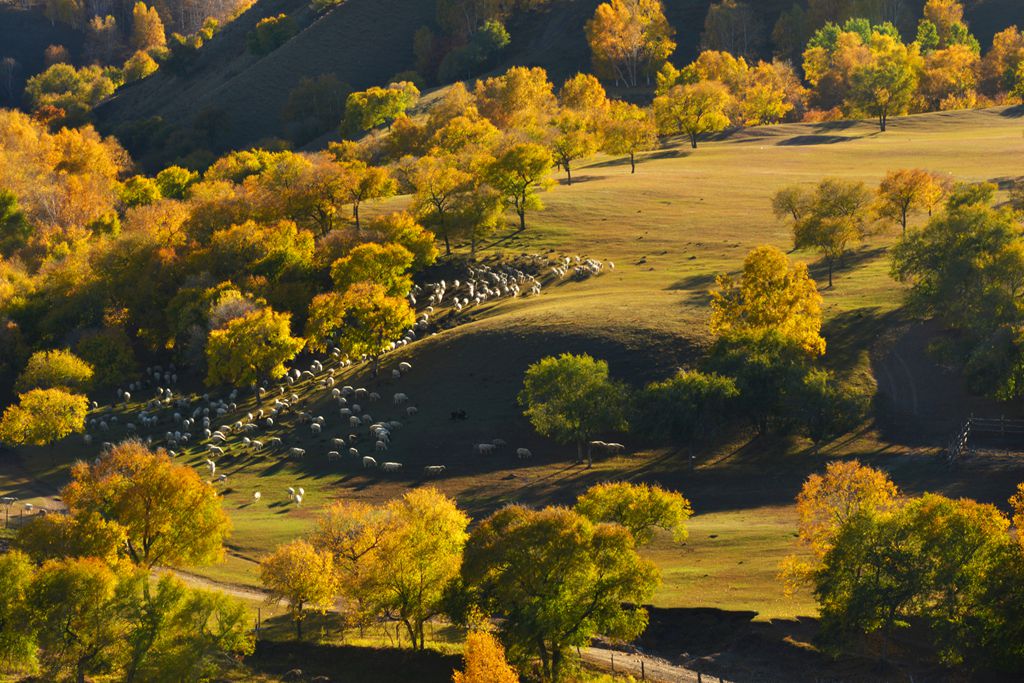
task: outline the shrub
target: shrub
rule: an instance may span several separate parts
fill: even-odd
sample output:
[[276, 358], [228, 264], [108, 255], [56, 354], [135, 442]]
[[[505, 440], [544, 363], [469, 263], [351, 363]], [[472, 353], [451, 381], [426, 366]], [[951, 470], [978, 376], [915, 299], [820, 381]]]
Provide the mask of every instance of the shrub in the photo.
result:
[[253, 31], [247, 35], [247, 45], [250, 52], [259, 55], [264, 55], [268, 54], [282, 45], [295, 35], [296, 29], [294, 21], [284, 13], [275, 16], [267, 17], [260, 20]]

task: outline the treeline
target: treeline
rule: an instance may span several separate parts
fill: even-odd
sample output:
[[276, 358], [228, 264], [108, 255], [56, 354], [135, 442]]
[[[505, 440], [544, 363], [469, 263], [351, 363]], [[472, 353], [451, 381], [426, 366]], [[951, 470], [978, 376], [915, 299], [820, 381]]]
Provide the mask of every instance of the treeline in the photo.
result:
[[[644, 605], [661, 581], [655, 565], [638, 554], [637, 545], [649, 543], [660, 528], [681, 543], [686, 537], [686, 523], [693, 511], [682, 495], [644, 484], [611, 483], [597, 485], [584, 492], [572, 508], [553, 507], [537, 510], [518, 505], [501, 508], [468, 531], [469, 518], [454, 502], [433, 488], [419, 488], [381, 506], [343, 500], [323, 509], [310, 536], [285, 544], [261, 560], [259, 575], [272, 600], [287, 601], [298, 639], [303, 638], [303, 623], [311, 613], [330, 611], [341, 598], [345, 628], [370, 626], [387, 620], [400, 623], [405, 633], [400, 642], [418, 650], [426, 646], [426, 623], [443, 616], [475, 633], [495, 628], [514, 665], [544, 681], [561, 681], [572, 668], [571, 648], [587, 645], [597, 635], [629, 640], [640, 634], [648, 624]], [[472, 667], [473, 655], [467, 654], [467, 668]], [[506, 677], [468, 680], [510, 680]]]
[[821, 612], [820, 643], [831, 653], [879, 654], [884, 661], [924, 642], [932, 657], [943, 664], [961, 666], [982, 677], [995, 671], [1018, 672], [1024, 663], [1024, 610], [1018, 596], [1024, 583], [1024, 548], [1020, 534], [1024, 518], [1024, 484], [1011, 499], [1012, 520], [993, 505], [928, 493], [918, 496], [903, 495], [884, 472], [849, 461], [830, 463], [824, 474], [810, 476], [797, 498], [799, 537], [807, 559], [789, 558], [782, 574], [791, 587], [810, 585]]
[[[201, 480], [192, 467], [174, 464], [164, 452], [152, 453], [139, 442], [124, 442], [89, 466], [81, 461], [72, 467], [71, 480], [60, 493], [69, 513], [37, 516], [18, 530], [12, 550], [0, 555], [0, 673], [38, 676], [52, 681], [81, 681], [103, 676], [126, 681], [164, 681], [205, 680], [218, 676], [253, 651], [252, 618], [244, 603], [225, 594], [189, 588], [168, 569], [200, 565], [219, 560], [231, 525], [212, 485]], [[157, 566], [165, 571], [155, 580], [151, 575]]]

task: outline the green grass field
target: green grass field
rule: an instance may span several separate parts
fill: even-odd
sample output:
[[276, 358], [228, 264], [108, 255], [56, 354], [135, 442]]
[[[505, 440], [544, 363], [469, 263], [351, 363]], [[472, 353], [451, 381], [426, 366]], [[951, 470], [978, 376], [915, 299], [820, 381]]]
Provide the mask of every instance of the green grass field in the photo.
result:
[[[695, 357], [706, 341], [707, 292], [718, 272], [735, 271], [750, 248], [763, 242], [789, 248], [788, 227], [771, 216], [769, 198], [780, 187], [836, 175], [875, 184], [888, 169], [919, 166], [964, 180], [1004, 182], [1019, 175], [1024, 142], [1024, 121], [1017, 110], [995, 110], [932, 114], [896, 119], [882, 135], [869, 122], [755, 128], [702, 144], [695, 152], [677, 143], [645, 157], [633, 176], [619, 159], [597, 158], [579, 167], [572, 187], [560, 183], [543, 197], [547, 210], [530, 216], [525, 233], [496, 235], [487, 256], [551, 250], [615, 261], [615, 270], [586, 281], [549, 285], [540, 297], [504, 301], [477, 308], [464, 324], [418, 342], [386, 359], [382, 379], [372, 381], [359, 371], [347, 382], [379, 390], [385, 399], [367, 408], [378, 420], [399, 417], [387, 398], [395, 391], [406, 392], [421, 411], [396, 435], [387, 459], [405, 463], [401, 474], [366, 473], [354, 462], [327, 463], [330, 438], [346, 433], [327, 397], [304, 387], [303, 402], [329, 417], [326, 432], [316, 441], [303, 428], [292, 437], [309, 452], [302, 463], [267, 457], [222, 464], [224, 500], [235, 526], [226, 563], [195, 572], [221, 582], [255, 586], [259, 555], [309, 529], [319, 508], [340, 497], [380, 502], [426, 482], [420, 475], [425, 464], [447, 464], [446, 476], [430, 481], [477, 517], [507, 503], [569, 503], [592, 482], [622, 478], [663, 483], [690, 496], [696, 511], [685, 546], [659, 539], [647, 552], [662, 569], [665, 580], [654, 601], [658, 607], [749, 610], [765, 620], [815, 614], [810, 595], [786, 599], [776, 577], [779, 560], [793, 551], [795, 516], [791, 502], [806, 474], [821, 468], [826, 455], [858, 456], [891, 470], [900, 485], [913, 492], [928, 488], [1003, 503], [1024, 472], [1013, 460], [973, 465], [951, 472], [933, 455], [940, 443], [894, 440], [870, 426], [812, 455], [799, 440], [745, 443], [743, 438], [706, 457], [694, 472], [676, 452], [637, 449], [624, 457], [599, 461], [591, 471], [572, 465], [568, 450], [535, 436], [514, 402], [525, 367], [546, 354], [586, 351], [609, 360], [613, 374], [637, 385], [666, 375]], [[872, 237], [838, 271], [834, 288], [824, 292], [833, 361], [867, 374], [886, 353], [889, 337], [899, 332], [901, 288], [889, 278], [886, 250], [897, 234], [891, 228]], [[0, 493], [43, 504], [65, 477], [64, 465], [74, 457], [94, 457], [75, 440], [59, 446], [56, 453], [29, 449], [0, 456]], [[471, 444], [498, 437], [533, 450], [533, 461], [518, 461], [510, 451], [483, 458], [472, 453]], [[301, 510], [287, 502], [288, 486], [303, 486], [308, 494]], [[413, 372], [395, 382], [389, 369], [400, 360], [413, 362]], [[825, 277], [813, 253], [795, 253], [792, 257], [810, 262], [815, 275]], [[470, 415], [466, 422], [449, 422], [448, 413], [464, 407]], [[403, 204], [401, 197], [375, 210], [387, 210]], [[198, 451], [180, 458], [201, 465]], [[260, 504], [251, 503], [254, 490], [263, 492]]]

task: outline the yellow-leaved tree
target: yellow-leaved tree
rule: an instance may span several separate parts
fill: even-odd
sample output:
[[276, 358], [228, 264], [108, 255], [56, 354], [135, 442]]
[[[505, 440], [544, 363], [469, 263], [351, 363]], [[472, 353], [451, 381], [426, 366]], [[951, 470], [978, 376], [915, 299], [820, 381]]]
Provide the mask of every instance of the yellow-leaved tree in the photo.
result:
[[147, 569], [157, 566], [187, 566], [207, 564], [219, 560], [223, 553], [223, 542], [230, 532], [230, 522], [212, 485], [202, 480], [194, 468], [173, 462], [165, 451], [151, 451], [139, 441], [127, 441], [116, 446], [92, 464], [79, 461], [71, 470], [72, 480], [62, 491], [62, 498], [72, 517], [85, 519], [94, 514], [113, 523], [123, 531], [124, 544], [119, 553], [134, 564]]
[[507, 662], [504, 649], [499, 641], [490, 633], [483, 631], [474, 631], [467, 635], [464, 653], [464, 670], [453, 672], [453, 683], [518, 683], [519, 677], [514, 668]]
[[630, 87], [637, 87], [642, 77], [646, 77], [649, 83], [651, 74], [657, 71], [676, 47], [673, 38], [675, 31], [666, 19], [661, 0], [611, 0], [598, 6], [593, 17], [586, 25], [586, 32], [595, 65], [600, 72]]
[[260, 577], [262, 585], [268, 590], [268, 602], [287, 601], [295, 628], [297, 641], [303, 639], [302, 625], [310, 611], [324, 613], [333, 607], [338, 590], [338, 583], [332, 554], [315, 549], [309, 542], [300, 539], [279, 547], [260, 562]]
[[11, 445], [27, 445], [38, 446], [49, 445], [74, 433], [82, 433], [88, 408], [87, 398], [58, 388], [52, 389], [34, 389], [19, 395], [19, 403], [8, 406], [0, 420], [0, 440]]
[[284, 375], [286, 371], [284, 363], [290, 360], [303, 348], [304, 340], [291, 336], [289, 314], [276, 312], [266, 306], [229, 321], [223, 328], [210, 331], [206, 351], [208, 367], [207, 380], [208, 385], [229, 384], [237, 386], [254, 385], [265, 377], [276, 379]]
[[772, 330], [796, 342], [809, 354], [819, 356], [825, 353], [825, 342], [820, 333], [822, 321], [821, 307], [822, 298], [804, 263], [791, 264], [785, 254], [776, 247], [766, 245], [755, 248], [746, 257], [739, 279], [727, 274], [718, 275], [719, 290], [712, 292], [710, 328], [713, 334], [720, 336], [735, 332], [758, 332]]

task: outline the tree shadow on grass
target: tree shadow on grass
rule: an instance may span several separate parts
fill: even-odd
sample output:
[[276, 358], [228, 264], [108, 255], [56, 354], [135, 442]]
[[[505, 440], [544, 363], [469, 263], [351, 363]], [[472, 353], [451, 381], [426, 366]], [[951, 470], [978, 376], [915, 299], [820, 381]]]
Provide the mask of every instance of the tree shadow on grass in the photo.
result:
[[[833, 277], [853, 270], [866, 263], [888, 252], [886, 247], [863, 247], [857, 250], [849, 252], [833, 265]], [[812, 277], [820, 283], [827, 283], [828, 277], [828, 265], [823, 257], [809, 266], [808, 270]]]
[[1024, 118], [1024, 105], [1016, 105], [1018, 106], [1009, 107], [1000, 112], [1000, 116], [1011, 118]]
[[710, 290], [715, 286], [717, 274], [711, 273], [702, 273], [684, 277], [668, 286], [667, 290], [674, 291], [682, 291], [687, 292], [686, 302], [693, 304], [707, 304], [710, 300]]

